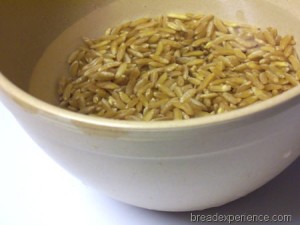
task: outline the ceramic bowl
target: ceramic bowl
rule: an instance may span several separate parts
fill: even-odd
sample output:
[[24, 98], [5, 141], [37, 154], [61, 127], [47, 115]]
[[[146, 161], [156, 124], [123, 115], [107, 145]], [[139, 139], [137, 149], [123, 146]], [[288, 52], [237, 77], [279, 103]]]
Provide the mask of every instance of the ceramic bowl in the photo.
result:
[[101, 34], [106, 28], [137, 17], [159, 15], [171, 12], [191, 12], [212, 13], [225, 20], [239, 21], [258, 25], [262, 27], [271, 26], [277, 27], [280, 32], [293, 34], [300, 45], [300, 3], [296, 1], [269, 1], [255, 0], [251, 1], [229, 0], [171, 0], [161, 1], [155, 0], [75, 1], [24, 1], [0, 3], [0, 14], [3, 19], [0, 22], [0, 99], [34, 140], [55, 160], [84, 183], [120, 201], [133, 205], [150, 209], [169, 211], [179, 211], [198, 210], [221, 205], [241, 197], [258, 188], [276, 176], [295, 160], [300, 154], [299, 130], [300, 126], [300, 87], [293, 88], [285, 93], [263, 102], [235, 111], [214, 116], [183, 121], [153, 122], [132, 122], [90, 117], [67, 111], [56, 106], [55, 92], [57, 80], [66, 70], [66, 57], [80, 42], [81, 36], [93, 37]]

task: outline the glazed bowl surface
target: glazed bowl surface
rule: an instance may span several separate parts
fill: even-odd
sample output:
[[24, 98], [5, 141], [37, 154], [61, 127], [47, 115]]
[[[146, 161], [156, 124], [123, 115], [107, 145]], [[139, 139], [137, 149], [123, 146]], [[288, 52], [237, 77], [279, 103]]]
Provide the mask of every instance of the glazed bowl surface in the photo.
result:
[[55, 160], [84, 183], [120, 201], [144, 208], [167, 211], [179, 211], [198, 210], [221, 205], [241, 197], [258, 188], [276, 176], [295, 160], [300, 154], [300, 141], [298, 132], [300, 127], [300, 87], [296, 87], [274, 98], [235, 111], [214, 116], [183, 121], [145, 122], [122, 121], [91, 117], [67, 111], [57, 107], [56, 89], [58, 78], [67, 71], [66, 56], [80, 44], [82, 36], [97, 37], [107, 28], [138, 17], [162, 15], [172, 12], [184, 13], [189, 12], [214, 14], [223, 19], [257, 25], [261, 27], [274, 26], [283, 34], [293, 34], [297, 43], [300, 43], [300, 5], [297, 1], [225, 0], [174, 0], [170, 1], [146, 0], [136, 1], [132, 0], [48, 1], [32, 1], [19, 2], [5, 1], [1, 2], [0, 13], [5, 20], [0, 20], [0, 99], [34, 140]]

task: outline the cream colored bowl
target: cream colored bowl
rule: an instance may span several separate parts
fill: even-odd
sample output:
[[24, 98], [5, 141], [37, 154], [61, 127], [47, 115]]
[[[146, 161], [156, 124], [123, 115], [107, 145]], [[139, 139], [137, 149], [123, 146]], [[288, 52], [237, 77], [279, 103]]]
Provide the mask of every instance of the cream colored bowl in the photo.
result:
[[234, 0], [176, 0], [162, 1], [156, 0], [74, 1], [32, 1], [0, 2], [0, 71], [0, 99], [13, 114], [36, 142], [55, 160], [86, 184], [103, 192], [115, 199], [134, 205], [151, 209], [170, 211], [197, 210], [221, 205], [245, 195], [261, 186], [277, 175], [296, 159], [300, 153], [300, 86], [281, 95], [249, 107], [220, 115], [184, 121], [157, 122], [153, 123], [119, 121], [90, 117], [70, 112], [56, 107], [55, 91], [57, 79], [66, 71], [65, 59], [70, 52], [79, 45], [81, 36], [93, 37], [100, 34], [106, 28], [126, 20], [147, 15], [157, 15], [172, 12], [198, 12], [215, 14], [223, 19], [250, 23], [262, 26], [273, 26], [278, 28], [280, 32], [294, 34], [300, 47], [300, 3], [296, 1], [270, 1], [254, 0], [250, 1]]

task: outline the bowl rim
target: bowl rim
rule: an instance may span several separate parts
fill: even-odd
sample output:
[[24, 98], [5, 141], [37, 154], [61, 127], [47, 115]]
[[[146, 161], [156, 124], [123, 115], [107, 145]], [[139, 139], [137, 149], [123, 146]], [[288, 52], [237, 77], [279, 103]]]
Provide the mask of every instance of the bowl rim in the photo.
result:
[[20, 88], [12, 82], [0, 71], [0, 89], [9, 97], [10, 97], [22, 107], [28, 107], [39, 113], [42, 113], [46, 116], [66, 121], [74, 121], [85, 126], [98, 127], [108, 127], [116, 129], [137, 130], [157, 131], [168, 130], [186, 129], [198, 127], [215, 126], [226, 123], [243, 119], [279, 106], [288, 101], [300, 95], [300, 85], [278, 95], [266, 100], [247, 106], [243, 108], [224, 113], [198, 118], [194, 118], [180, 121], [176, 120], [170, 121], [157, 121], [153, 122], [120, 120], [97, 117], [82, 114], [64, 109], [41, 100]]

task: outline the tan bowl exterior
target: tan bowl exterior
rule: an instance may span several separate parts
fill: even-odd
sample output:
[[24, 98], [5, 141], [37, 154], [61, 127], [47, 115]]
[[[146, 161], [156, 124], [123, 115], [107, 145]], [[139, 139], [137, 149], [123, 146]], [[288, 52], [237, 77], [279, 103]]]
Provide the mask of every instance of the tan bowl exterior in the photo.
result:
[[[154, 12], [165, 13], [171, 11], [195, 11], [196, 6], [203, 12], [219, 13], [229, 19], [238, 20], [241, 12], [253, 21], [259, 23], [260, 18], [267, 18], [264, 23], [272, 21], [276, 9], [289, 13], [291, 18], [297, 18], [290, 23], [295, 25], [299, 18], [296, 13], [300, 11], [300, 4], [294, 1], [294, 6], [283, 4], [284, 1], [230, 1], [207, 1], [203, 0], [173, 1], [150, 1], [142, 0], [133, 7], [134, 0], [122, 1], [82, 1], [56, 2], [46, 1], [46, 6], [36, 1], [28, 1], [32, 4], [1, 3], [0, 13], [6, 17], [7, 24], [0, 23], [0, 29], [6, 32], [0, 39], [0, 68], [6, 76], [0, 74], [0, 99], [13, 114], [29, 134], [51, 157], [86, 184], [103, 192], [115, 199], [144, 208], [168, 211], [178, 211], [197, 210], [221, 205], [245, 195], [261, 186], [277, 175], [300, 155], [300, 141], [298, 133], [300, 126], [300, 91], [298, 87], [270, 100], [237, 111], [211, 117], [181, 121], [151, 123], [116, 121], [105, 119], [97, 119], [63, 110], [42, 101], [26, 93], [33, 67], [43, 51], [53, 38], [81, 17], [89, 13], [95, 8], [105, 10], [110, 19], [119, 20], [127, 15], [141, 15]], [[300, 30], [290, 25], [295, 34], [296, 39], [300, 38]], [[226, 5], [234, 6], [231, 10], [233, 14], [223, 10]], [[29, 45], [22, 44], [15, 42], [20, 39]], [[275, 4], [279, 4], [284, 9], [279, 9]], [[255, 14], [256, 10], [265, 14]], [[22, 33], [25, 26], [28, 30]], [[34, 38], [31, 43], [29, 37]], [[41, 32], [41, 37], [36, 37]], [[22, 23], [17, 22], [24, 19]]]

